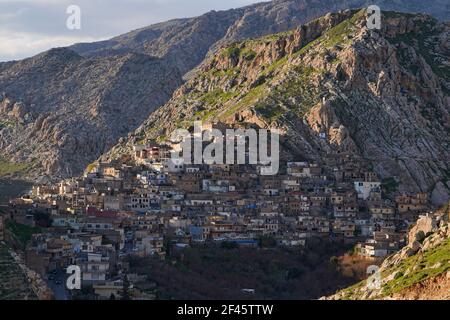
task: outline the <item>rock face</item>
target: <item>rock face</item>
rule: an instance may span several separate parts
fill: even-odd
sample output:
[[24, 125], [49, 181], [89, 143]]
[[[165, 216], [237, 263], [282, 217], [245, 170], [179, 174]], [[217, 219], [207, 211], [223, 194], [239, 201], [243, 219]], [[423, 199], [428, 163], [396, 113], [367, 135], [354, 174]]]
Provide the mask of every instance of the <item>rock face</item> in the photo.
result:
[[34, 293], [39, 300], [51, 300], [54, 298], [54, 294], [47, 284], [38, 273], [28, 268], [20, 255], [16, 253], [11, 251], [11, 255], [26, 277]]
[[283, 133], [281, 154], [287, 158], [302, 158], [320, 162], [332, 153], [347, 153], [371, 167], [383, 178], [395, 177], [400, 183], [398, 192], [431, 192], [436, 206], [449, 200], [449, 189], [445, 187], [449, 183], [450, 153], [448, 134], [450, 127], [449, 105], [450, 79], [449, 52], [443, 44], [450, 40], [449, 25], [440, 23], [426, 15], [408, 15], [390, 12], [383, 13], [383, 28], [379, 30], [367, 30], [365, 10], [329, 14], [291, 31], [233, 44], [221, 50], [202, 64], [197, 75], [180, 88], [166, 105], [158, 109], [126, 142], [115, 147], [110, 154], [112, 158], [129, 151], [132, 144], [148, 138], [167, 137], [174, 128], [181, 126], [190, 127], [195, 120], [220, 121], [237, 124], [246, 122], [265, 127], [278, 127]]
[[[190, 76], [196, 73], [192, 70], [208, 56], [213, 56], [217, 49], [236, 41], [289, 30], [329, 12], [342, 9], [366, 7], [370, 4], [378, 4], [384, 9], [392, 9], [409, 12], [427, 12], [441, 19], [450, 19], [447, 0], [424, 1], [420, 0], [377, 1], [367, 0], [279, 0], [231, 10], [217, 12], [213, 11], [195, 18], [179, 19], [146, 27], [102, 42], [78, 44], [66, 49], [55, 49], [32, 58], [17, 62], [0, 63], [0, 157], [12, 162], [24, 162], [29, 168], [22, 174], [33, 181], [51, 179], [55, 180], [81, 173], [84, 167], [135, 128], [154, 110], [165, 103], [181, 84], [183, 75]], [[337, 140], [348, 137], [348, 130], [344, 127], [332, 129]], [[310, 28], [306, 37], [300, 33], [296, 35], [303, 41], [320, 31]], [[445, 200], [446, 195], [439, 186], [434, 197], [440, 201]], [[449, 50], [445, 37], [440, 40], [441, 49]], [[379, 87], [387, 96], [389, 91]], [[279, 48], [273, 47], [275, 54]], [[352, 144], [348, 138], [345, 143]]]
[[88, 56], [97, 55], [108, 55], [111, 51], [126, 52], [137, 52], [159, 57], [167, 58], [172, 64], [176, 65], [183, 74], [189, 71], [201, 62], [207, 53], [215, 52], [217, 48], [242, 40], [290, 30], [304, 23], [320, 17], [329, 12], [335, 12], [340, 10], [361, 8], [376, 4], [384, 10], [390, 10], [404, 12], [421, 12], [430, 14], [442, 20], [448, 20], [450, 16], [449, 6], [447, 0], [432, 0], [428, 1], [416, 0], [343, 0], [277, 0], [248, 6], [243, 8], [221, 11], [212, 11], [201, 16], [187, 19], [177, 19], [136, 30], [106, 41], [89, 44], [78, 44], [70, 48], [80, 54]]
[[429, 234], [434, 232], [437, 229], [437, 225], [436, 220], [431, 217], [423, 217], [418, 220], [416, 224], [410, 231], [408, 235], [408, 243], [422, 242]]
[[55, 178], [79, 174], [86, 166], [118, 141], [118, 139], [137, 127], [155, 108], [164, 103], [181, 83], [181, 75], [177, 69], [160, 59], [140, 54], [131, 53], [100, 58], [84, 58], [69, 49], [60, 48], [48, 51], [35, 57], [18, 62], [7, 63], [0, 72], [0, 155], [13, 161], [28, 164], [27, 176], [38, 178]]

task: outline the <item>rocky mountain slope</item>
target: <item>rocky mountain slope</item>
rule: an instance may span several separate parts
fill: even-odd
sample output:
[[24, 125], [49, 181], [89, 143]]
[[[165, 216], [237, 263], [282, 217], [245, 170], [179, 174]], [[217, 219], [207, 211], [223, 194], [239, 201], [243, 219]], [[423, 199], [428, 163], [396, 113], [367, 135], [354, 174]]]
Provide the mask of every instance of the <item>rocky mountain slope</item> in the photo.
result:
[[[137, 127], [156, 108], [167, 102], [174, 90], [181, 85], [183, 75], [196, 73], [191, 71], [207, 56], [213, 56], [216, 50], [235, 41], [289, 30], [328, 12], [346, 8], [364, 7], [370, 4], [379, 4], [382, 8], [414, 12], [418, 11], [430, 13], [441, 19], [448, 19], [450, 15], [447, 0], [434, 0], [425, 2], [417, 0], [377, 1], [355, 0], [280, 0], [253, 5], [243, 8], [217, 12], [213, 11], [199, 17], [173, 20], [134, 31], [107, 41], [75, 45], [67, 49], [54, 49], [24, 61], [0, 63], [0, 173], [5, 165], [9, 176], [20, 176], [35, 181], [56, 180], [78, 174], [91, 162]], [[440, 195], [445, 186], [440, 186]]]
[[29, 59], [3, 64], [0, 70], [0, 156], [10, 163], [20, 164], [20, 170], [29, 176], [38, 178], [68, 176], [78, 174], [84, 169], [86, 165], [116, 143], [120, 137], [126, 136], [129, 131], [137, 127], [155, 108], [164, 103], [181, 83], [181, 74], [164, 60], [134, 53], [97, 58], [84, 58], [67, 48], [54, 49]]
[[78, 44], [70, 48], [82, 55], [108, 55], [111, 51], [144, 53], [148, 55], [167, 58], [184, 73], [188, 72], [202, 61], [207, 53], [215, 52], [216, 49], [233, 42], [280, 32], [286, 31], [317, 18], [329, 12], [335, 12], [340, 10], [362, 8], [374, 4], [378, 5], [384, 10], [419, 13], [418, 12], [430, 14], [441, 20], [450, 20], [450, 6], [446, 0], [433, 0], [424, 2], [419, 0], [343, 0], [277, 0], [255, 4], [242, 8], [223, 11], [212, 11], [201, 16], [187, 19], [178, 19], [142, 28], [106, 41], [89, 44]]
[[383, 262], [378, 272], [379, 276], [373, 275], [366, 280], [324, 299], [338, 300], [347, 299], [355, 300], [378, 299], [411, 300], [450, 300], [450, 225], [448, 220], [450, 215], [450, 206], [448, 205], [435, 215], [420, 218], [417, 223], [410, 231], [408, 237], [408, 245], [396, 254], [389, 257]]
[[[332, 153], [348, 153], [375, 170], [383, 178], [395, 178], [399, 184], [399, 191], [410, 192], [429, 191], [435, 204], [442, 204], [449, 199], [450, 139], [450, 105], [449, 24], [441, 23], [426, 15], [414, 15], [384, 12], [382, 30], [369, 30], [366, 25], [366, 10], [329, 14], [291, 31], [237, 43], [223, 49], [203, 64], [198, 75], [181, 87], [167, 104], [159, 109], [124, 143], [118, 145], [108, 154], [113, 158], [130, 151], [132, 145], [150, 138], [167, 137], [175, 127], [190, 127], [194, 120], [229, 122], [235, 125], [253, 125], [279, 128], [283, 133], [281, 150], [285, 157], [304, 158], [320, 162]], [[326, 139], [320, 138], [325, 133]]]

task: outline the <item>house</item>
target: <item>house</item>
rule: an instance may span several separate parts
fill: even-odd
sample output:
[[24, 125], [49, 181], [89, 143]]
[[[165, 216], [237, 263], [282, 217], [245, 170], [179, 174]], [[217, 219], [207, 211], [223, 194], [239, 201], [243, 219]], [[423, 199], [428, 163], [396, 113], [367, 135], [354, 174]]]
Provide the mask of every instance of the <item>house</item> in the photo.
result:
[[138, 245], [140, 253], [144, 256], [158, 255], [163, 258], [165, 254], [164, 249], [164, 242], [163, 237], [159, 236], [147, 236], [143, 238], [142, 239], [140, 245]]
[[359, 254], [363, 256], [372, 258], [385, 257], [389, 255], [393, 254], [399, 250], [404, 244], [404, 236], [395, 231], [395, 227], [383, 227], [378, 231], [373, 231], [373, 239], [368, 239], [365, 243], [357, 245], [357, 250]]
[[398, 213], [402, 214], [410, 212], [415, 212], [424, 211], [427, 209], [428, 201], [428, 195], [425, 193], [418, 193], [420, 194], [412, 195], [403, 195], [397, 196], [395, 200], [397, 207]]
[[358, 181], [354, 182], [354, 187], [359, 199], [366, 200], [368, 199], [372, 191], [374, 191], [379, 190], [381, 186], [381, 182], [371, 181]]
[[154, 142], [151, 142], [145, 145], [137, 145], [133, 146], [135, 160], [139, 163], [145, 164], [145, 162], [160, 162], [161, 160], [170, 158], [170, 153], [171, 149], [168, 145], [158, 144]]
[[77, 260], [77, 265], [79, 265], [81, 269], [82, 275], [82, 284], [86, 285], [93, 284], [97, 282], [104, 282], [106, 279], [109, 272], [110, 265], [109, 261], [109, 257], [104, 256], [98, 253], [81, 253]]
[[356, 219], [354, 220], [356, 227], [356, 229], [359, 235], [365, 237], [369, 237], [373, 235], [374, 227], [373, 229], [373, 224], [370, 223], [369, 219]]
[[114, 246], [114, 247], [119, 249], [121, 250], [124, 248], [125, 244], [125, 238], [124, 231], [125, 230], [116, 228], [117, 229], [111, 230], [97, 230], [98, 234], [102, 235], [104, 239]]
[[140, 189], [136, 190], [131, 194], [129, 198], [129, 202], [126, 204], [126, 208], [133, 211], [138, 212], [146, 212], [150, 208], [152, 203], [152, 199], [154, 199], [154, 195], [153, 197], [151, 190], [147, 189]]
[[383, 257], [387, 256], [387, 251], [382, 244], [376, 242], [376, 241], [372, 240], [368, 240], [365, 244], [358, 244], [356, 248], [357, 252], [361, 255], [365, 257], [372, 258], [376, 258]]
[[369, 206], [369, 211], [372, 215], [372, 218], [379, 219], [383, 219], [387, 220], [396, 218], [395, 217], [395, 208], [388, 203], [386, 202], [379, 202], [375, 203], [370, 203]]
[[343, 204], [335, 205], [333, 208], [333, 213], [335, 218], [341, 218], [345, 217], [347, 218], [352, 217], [356, 217], [359, 208], [356, 202], [351, 201], [349, 202], [344, 202]]
[[[107, 299], [111, 299], [112, 296], [116, 299], [120, 299], [123, 291], [123, 281], [121, 280], [110, 280], [112, 281], [99, 282], [94, 284], [93, 287], [94, 293], [102, 300]], [[130, 290], [132, 287], [132, 285], [130, 285]]]
[[180, 189], [185, 191], [189, 193], [197, 193], [201, 191], [201, 177], [204, 175], [200, 173], [189, 173], [182, 175], [178, 175], [172, 180], [174, 185], [178, 186]]
[[142, 230], [157, 231], [160, 227], [162, 225], [161, 221], [157, 216], [153, 215], [145, 215], [143, 216], [137, 216], [132, 218], [132, 225], [133, 229], [138, 230]]
[[102, 172], [103, 176], [107, 176], [117, 178], [119, 179], [122, 178], [122, 172], [121, 170], [116, 168], [113, 166], [109, 166], [102, 168]]
[[204, 179], [202, 182], [202, 190], [206, 192], [219, 193], [226, 193], [224, 192], [234, 191], [234, 189], [232, 185], [231, 187], [229, 181], [225, 180], [218, 180]]
[[197, 242], [201, 242], [205, 241], [208, 237], [209, 233], [209, 228], [207, 227], [189, 226], [189, 234], [191, 235], [192, 241]]
[[398, 251], [398, 247], [396, 244], [392, 243], [383, 242], [379, 242], [373, 239], [369, 239], [365, 244], [358, 244], [356, 248], [357, 252], [361, 255], [365, 257], [372, 258], [380, 258], [385, 257], [394, 253]]
[[292, 176], [299, 177], [303, 177], [307, 176], [306, 170], [305, 169], [309, 167], [309, 164], [306, 162], [288, 162], [287, 165], [287, 174]]
[[304, 247], [306, 244], [306, 240], [304, 239], [282, 239], [279, 244], [279, 245], [289, 247]]
[[66, 228], [70, 228], [78, 230], [81, 228], [82, 224], [82, 218], [78, 216], [74, 215], [53, 215], [52, 218], [52, 226], [55, 227]]
[[70, 242], [60, 238], [49, 238], [46, 242], [44, 247], [46, 252], [49, 256], [50, 270], [61, 268], [65, 268], [72, 263], [73, 253], [73, 248]]
[[58, 194], [58, 188], [54, 186], [33, 186], [32, 191], [32, 195], [40, 199], [45, 199], [50, 198], [54, 195]]
[[118, 195], [102, 195], [100, 201], [104, 202], [103, 203], [103, 209], [106, 210], [122, 210], [124, 207], [124, 196], [120, 194]]
[[114, 219], [104, 218], [90, 217], [85, 220], [85, 221], [83, 225], [83, 229], [94, 232], [102, 230], [112, 230], [114, 226]]
[[173, 159], [167, 159], [162, 161], [162, 171], [166, 173], [179, 173], [184, 171], [184, 164], [181, 160], [180, 162], [172, 160]]
[[75, 247], [75, 251], [89, 253], [93, 253], [97, 247], [101, 246], [103, 237], [102, 235], [94, 234], [74, 234], [72, 239], [70, 238], [67, 240], [72, 242], [74, 247]]
[[332, 223], [333, 231], [334, 235], [345, 238], [353, 238], [355, 237], [356, 225], [352, 220], [337, 219]]

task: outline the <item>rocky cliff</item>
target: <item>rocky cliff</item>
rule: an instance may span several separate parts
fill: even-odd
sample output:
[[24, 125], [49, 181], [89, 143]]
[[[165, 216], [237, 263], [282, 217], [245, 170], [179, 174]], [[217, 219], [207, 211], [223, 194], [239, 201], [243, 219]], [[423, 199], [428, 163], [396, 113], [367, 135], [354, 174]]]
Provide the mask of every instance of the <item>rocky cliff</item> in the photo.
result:
[[429, 16], [384, 12], [382, 30], [369, 30], [366, 25], [366, 10], [329, 14], [291, 31], [237, 43], [224, 48], [203, 63], [197, 75], [180, 88], [166, 105], [160, 108], [131, 136], [127, 143], [118, 144], [109, 155], [113, 157], [130, 151], [131, 145], [149, 138], [167, 137], [175, 127], [190, 127], [194, 120], [229, 122], [235, 125], [256, 125], [262, 127], [277, 127], [283, 134], [281, 151], [286, 158], [307, 159], [319, 162], [332, 153], [347, 153], [377, 172], [381, 178], [394, 178], [399, 184], [399, 192], [430, 192], [434, 204], [439, 205], [449, 200], [449, 160], [450, 104], [449, 25], [438, 22]]
[[343, 299], [360, 300], [372, 299], [405, 300], [450, 300], [450, 226], [448, 219], [450, 214], [449, 203], [445, 208], [433, 215], [420, 218], [417, 223], [410, 231], [408, 237], [408, 245], [396, 254], [389, 257], [383, 262], [378, 272], [379, 277], [374, 276], [351, 287], [340, 291], [334, 295], [323, 299], [339, 300]]

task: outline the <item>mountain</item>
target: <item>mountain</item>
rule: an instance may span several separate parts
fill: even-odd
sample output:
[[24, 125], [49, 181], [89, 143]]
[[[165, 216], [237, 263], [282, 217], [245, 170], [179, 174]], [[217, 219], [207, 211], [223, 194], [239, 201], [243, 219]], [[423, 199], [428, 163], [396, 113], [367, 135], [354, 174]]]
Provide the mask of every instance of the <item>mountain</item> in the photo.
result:
[[397, 300], [450, 300], [450, 224], [448, 220], [450, 216], [450, 206], [448, 205], [435, 216], [429, 216], [420, 218], [417, 223], [410, 231], [408, 237], [409, 244], [397, 253], [387, 258], [382, 264], [378, 272], [382, 276], [378, 278], [374, 276], [353, 286], [340, 291], [334, 295], [322, 299], [339, 300], [347, 299], [354, 300], [380, 299]]
[[[427, 12], [441, 19], [450, 18], [447, 0], [421, 1], [417, 0], [377, 1], [349, 0], [285, 0], [261, 3], [237, 9], [217, 12], [213, 11], [194, 18], [178, 19], [144, 28], [102, 42], [78, 44], [67, 48], [54, 49], [25, 60], [0, 63], [0, 171], [11, 177], [21, 177], [34, 181], [56, 180], [80, 174], [87, 165], [140, 125], [150, 113], [167, 102], [173, 93], [183, 82], [182, 78], [192, 78], [198, 71], [196, 67], [207, 57], [212, 57], [217, 50], [236, 41], [289, 30], [329, 12], [347, 8], [357, 8], [377, 3], [384, 9], [394, 9], [411, 12]], [[441, 186], [437, 195], [443, 194], [445, 187]]]
[[118, 145], [109, 153], [109, 158], [116, 158], [122, 154], [130, 152], [132, 145], [150, 139], [167, 138], [176, 127], [190, 127], [195, 120], [226, 123], [241, 126], [276, 127], [283, 133], [281, 151], [285, 159], [304, 159], [322, 163], [331, 156], [346, 154], [377, 173], [384, 181], [391, 181], [400, 192], [430, 192], [434, 204], [439, 205], [449, 200], [450, 180], [450, 150], [449, 146], [450, 118], [450, 106], [449, 23], [440, 23], [430, 16], [384, 12], [382, 30], [369, 30], [366, 25], [366, 9], [329, 14], [291, 31], [237, 43], [223, 49], [203, 63], [197, 75], [177, 90], [169, 102], [150, 115], [149, 119], [125, 142]]
[[74, 45], [71, 49], [82, 55], [88, 56], [97, 55], [106, 55], [113, 51], [126, 52], [137, 52], [169, 59], [184, 74], [202, 62], [206, 55], [225, 45], [242, 40], [290, 30], [302, 24], [322, 16], [327, 13], [347, 9], [361, 8], [376, 4], [384, 10], [390, 10], [404, 12], [420, 12], [432, 15], [441, 20], [450, 20], [450, 4], [445, 0], [422, 1], [418, 0], [375, 0], [276, 0], [256, 4], [242, 8], [223, 11], [212, 11], [198, 17], [172, 20], [136, 30], [109, 40], [90, 44], [86, 43]]
[[3, 65], [0, 72], [0, 142], [1, 156], [12, 162], [24, 164], [22, 169], [27, 175], [38, 177], [68, 176], [78, 174], [92, 161], [116, 143], [120, 137], [126, 136], [130, 130], [137, 127], [154, 109], [165, 102], [182, 82], [181, 74], [164, 60], [137, 53], [129, 53], [99, 58], [85, 58], [66, 48], [60, 48], [48, 51], [32, 58]]

